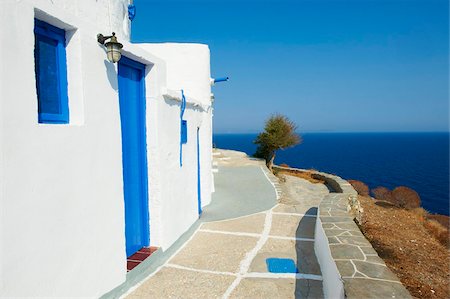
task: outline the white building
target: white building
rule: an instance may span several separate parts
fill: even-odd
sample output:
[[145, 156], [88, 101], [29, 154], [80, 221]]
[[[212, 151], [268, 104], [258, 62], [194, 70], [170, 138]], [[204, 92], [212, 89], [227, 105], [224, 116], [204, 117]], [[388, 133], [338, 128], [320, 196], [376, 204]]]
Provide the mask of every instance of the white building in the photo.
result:
[[[165, 250], [198, 219], [200, 208], [210, 203], [212, 184], [211, 159], [212, 137], [212, 119], [209, 50], [205, 44], [130, 44], [128, 0], [2, 0], [0, 6], [0, 173], [0, 297], [99, 297], [123, 283], [127, 273], [127, 257], [141, 247], [155, 246]], [[108, 35], [114, 32], [123, 45], [122, 59], [115, 64], [108, 61], [104, 45], [97, 43], [97, 33]], [[186, 109], [181, 120], [181, 89], [186, 97]], [[182, 119], [187, 122], [187, 142], [182, 142]]]

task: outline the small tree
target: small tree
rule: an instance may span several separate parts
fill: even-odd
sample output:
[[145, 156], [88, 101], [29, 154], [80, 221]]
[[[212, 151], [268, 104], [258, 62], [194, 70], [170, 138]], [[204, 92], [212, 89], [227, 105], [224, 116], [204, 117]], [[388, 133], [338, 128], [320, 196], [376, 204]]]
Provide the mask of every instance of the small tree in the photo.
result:
[[265, 159], [266, 164], [271, 171], [277, 150], [284, 149], [294, 146], [301, 143], [301, 138], [295, 131], [297, 127], [294, 122], [293, 122], [283, 115], [277, 114], [271, 116], [266, 122], [264, 131], [257, 136], [254, 142], [258, 147], [254, 156], [256, 157]]

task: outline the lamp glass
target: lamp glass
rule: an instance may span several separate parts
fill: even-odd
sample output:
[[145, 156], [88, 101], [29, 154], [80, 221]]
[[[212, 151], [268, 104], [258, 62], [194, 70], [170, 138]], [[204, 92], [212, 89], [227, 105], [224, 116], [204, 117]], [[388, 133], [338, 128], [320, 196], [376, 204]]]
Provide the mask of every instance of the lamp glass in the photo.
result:
[[121, 57], [121, 48], [118, 44], [114, 43], [108, 43], [107, 48], [107, 57], [109, 61], [115, 63], [119, 61]]

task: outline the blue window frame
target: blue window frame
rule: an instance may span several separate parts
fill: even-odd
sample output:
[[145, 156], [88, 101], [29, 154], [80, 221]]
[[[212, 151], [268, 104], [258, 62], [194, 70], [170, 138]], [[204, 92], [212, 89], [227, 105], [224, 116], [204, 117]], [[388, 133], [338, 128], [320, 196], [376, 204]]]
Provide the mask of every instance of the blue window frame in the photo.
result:
[[34, 29], [35, 39], [35, 49], [34, 53], [35, 59], [35, 65], [36, 85], [38, 100], [38, 119], [39, 123], [67, 124], [69, 120], [67, 82], [66, 52], [65, 31], [39, 20], [35, 20], [35, 25]]

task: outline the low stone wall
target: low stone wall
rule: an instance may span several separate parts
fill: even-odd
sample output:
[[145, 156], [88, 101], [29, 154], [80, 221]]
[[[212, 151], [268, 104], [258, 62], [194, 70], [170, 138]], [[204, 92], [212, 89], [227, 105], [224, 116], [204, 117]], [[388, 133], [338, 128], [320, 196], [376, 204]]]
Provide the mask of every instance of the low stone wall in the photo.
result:
[[306, 172], [311, 173], [313, 178], [324, 181], [327, 186], [335, 193], [339, 193], [344, 194], [348, 201], [347, 210], [358, 221], [360, 221], [362, 216], [363, 210], [358, 200], [358, 194], [349, 182], [343, 179], [338, 176], [330, 174], [317, 171], [277, 166], [272, 166], [276, 170], [282, 170], [292, 172]]
[[276, 166], [275, 170], [286, 170], [296, 172], [311, 172], [314, 178], [323, 180], [333, 191], [323, 199], [318, 208], [318, 212], [315, 233], [315, 252], [322, 270], [324, 292], [325, 298], [412, 298], [409, 293], [394, 273], [390, 271], [364, 236], [355, 222], [355, 219], [360, 222], [363, 211], [358, 200], [357, 193], [347, 181], [337, 176], [325, 173], [300, 169], [280, 167]]

